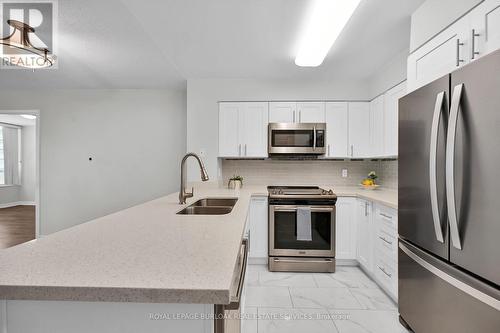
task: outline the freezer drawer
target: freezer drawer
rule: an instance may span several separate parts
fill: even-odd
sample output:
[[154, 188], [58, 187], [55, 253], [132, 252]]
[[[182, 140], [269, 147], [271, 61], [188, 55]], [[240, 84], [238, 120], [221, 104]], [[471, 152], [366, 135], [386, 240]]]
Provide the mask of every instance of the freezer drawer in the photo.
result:
[[500, 291], [460, 271], [400, 240], [399, 249], [399, 314], [415, 333], [469, 333], [473, 332], [490, 333], [500, 333]]

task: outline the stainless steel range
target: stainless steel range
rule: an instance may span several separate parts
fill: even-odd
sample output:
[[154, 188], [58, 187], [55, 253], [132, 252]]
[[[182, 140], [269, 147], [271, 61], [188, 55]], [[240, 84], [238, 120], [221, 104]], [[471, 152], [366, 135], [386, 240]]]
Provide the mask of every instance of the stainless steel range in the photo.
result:
[[269, 186], [268, 190], [269, 196], [269, 271], [319, 272], [335, 272], [335, 206], [337, 198], [333, 191], [328, 191], [315, 186]]

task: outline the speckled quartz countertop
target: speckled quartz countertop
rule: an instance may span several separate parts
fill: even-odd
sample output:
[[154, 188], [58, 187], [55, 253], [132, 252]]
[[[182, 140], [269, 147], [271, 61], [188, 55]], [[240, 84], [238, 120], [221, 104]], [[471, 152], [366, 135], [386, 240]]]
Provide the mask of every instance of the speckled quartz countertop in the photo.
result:
[[[240, 192], [209, 186], [195, 188], [195, 197], [188, 199], [187, 205], [205, 197], [235, 197], [239, 199], [231, 213], [217, 216], [199, 216], [175, 215], [178, 211], [185, 207], [178, 204], [178, 193], [173, 194], [55, 233], [33, 241], [0, 251], [0, 299], [97, 301], [124, 302], [228, 304], [235, 266], [244, 230], [251, 196], [267, 195], [266, 186], [245, 186]], [[357, 196], [397, 208], [397, 192], [385, 190], [368, 191], [355, 188], [337, 188], [333, 186], [322, 186], [334, 190], [338, 196]]]

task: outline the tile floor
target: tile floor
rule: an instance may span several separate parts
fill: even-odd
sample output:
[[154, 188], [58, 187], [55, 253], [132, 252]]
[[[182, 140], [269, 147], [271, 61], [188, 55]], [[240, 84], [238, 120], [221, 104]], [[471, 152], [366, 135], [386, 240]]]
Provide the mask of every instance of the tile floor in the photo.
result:
[[318, 332], [345, 333], [408, 333], [399, 323], [396, 304], [367, 276], [358, 267], [337, 267], [337, 272], [332, 274], [326, 273], [311, 274], [307, 273], [283, 273], [269, 272], [265, 265], [249, 265], [246, 280], [246, 298], [243, 310], [246, 318], [243, 322], [243, 333], [290, 333], [299, 332], [314, 333]]

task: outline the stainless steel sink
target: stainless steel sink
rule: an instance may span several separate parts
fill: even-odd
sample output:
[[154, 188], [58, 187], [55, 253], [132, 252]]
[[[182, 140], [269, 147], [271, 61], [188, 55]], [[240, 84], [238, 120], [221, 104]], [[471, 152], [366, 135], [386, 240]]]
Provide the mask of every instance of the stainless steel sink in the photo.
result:
[[210, 207], [214, 206], [221, 207], [234, 207], [238, 199], [234, 198], [206, 198], [197, 201], [191, 205], [189, 206], [204, 207]]
[[199, 200], [187, 207], [177, 213], [179, 215], [222, 215], [229, 214], [232, 210], [238, 199], [234, 198], [206, 198]]
[[205, 207], [193, 206], [189, 206], [177, 213], [177, 214], [182, 215], [224, 215], [229, 213], [232, 211], [232, 207]]

